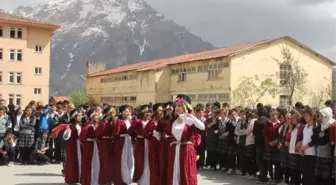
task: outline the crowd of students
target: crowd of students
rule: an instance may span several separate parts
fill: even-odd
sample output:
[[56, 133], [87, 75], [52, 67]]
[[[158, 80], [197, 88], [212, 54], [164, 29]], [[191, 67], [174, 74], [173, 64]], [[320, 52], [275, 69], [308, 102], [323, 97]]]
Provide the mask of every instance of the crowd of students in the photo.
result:
[[[335, 130], [336, 122], [333, 118], [335, 115], [335, 102], [327, 100], [325, 108], [319, 110], [308, 106], [304, 106], [301, 102], [297, 102], [292, 110], [289, 111], [283, 107], [272, 108], [271, 106], [263, 106], [260, 102], [255, 110], [239, 108], [229, 110], [229, 106], [224, 104], [222, 109], [218, 108], [219, 104], [214, 104], [212, 107], [211, 115], [207, 114], [208, 119], [203, 122], [208, 126], [204, 141], [198, 149], [199, 156], [203, 156], [206, 149], [207, 156], [204, 164], [204, 156], [198, 162], [199, 168], [206, 166], [210, 166], [214, 171], [219, 170], [230, 175], [234, 173], [249, 179], [257, 179], [257, 184], [277, 184], [281, 183], [297, 185], [335, 185], [335, 159], [336, 154], [334, 145], [335, 143]], [[196, 114], [202, 111], [202, 108], [196, 108]], [[207, 112], [210, 112], [210, 103], [207, 106]]]
[[191, 99], [185, 95], [179, 95], [174, 102], [170, 102], [144, 105], [135, 108], [125, 105], [118, 107], [105, 104], [101, 107], [97, 105], [90, 106], [84, 105], [76, 107], [71, 103], [66, 101], [44, 106], [40, 103], [32, 102], [23, 110], [12, 105], [5, 107], [0, 105], [0, 162], [7, 165], [12, 165], [17, 159], [23, 164], [31, 163], [44, 164], [51, 162], [59, 163], [63, 160], [65, 182], [69, 184], [78, 183], [85, 185], [99, 185], [108, 184], [112, 182], [116, 185], [123, 185], [135, 182], [141, 185], [197, 185], [197, 170], [210, 169], [232, 175], [236, 175], [252, 180], [256, 179], [256, 183], [304, 185], [335, 185], [335, 136], [336, 121], [334, 120], [336, 103], [332, 101], [327, 101], [324, 108], [318, 110], [297, 102], [291, 111], [281, 107], [273, 108], [259, 103], [256, 109], [230, 108], [226, 102], [222, 105], [218, 102], [197, 105], [191, 108]]

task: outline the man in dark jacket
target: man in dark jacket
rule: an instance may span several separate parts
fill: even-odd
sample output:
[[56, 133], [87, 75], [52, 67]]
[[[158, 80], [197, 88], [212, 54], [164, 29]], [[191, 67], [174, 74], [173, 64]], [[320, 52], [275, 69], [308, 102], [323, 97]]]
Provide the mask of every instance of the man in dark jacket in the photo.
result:
[[256, 161], [258, 168], [260, 172], [257, 183], [267, 183], [266, 163], [264, 162], [263, 158], [265, 146], [263, 131], [264, 131], [264, 125], [268, 122], [270, 121], [268, 117], [267, 110], [264, 108], [260, 107], [259, 109], [258, 107], [258, 118], [255, 122], [253, 130], [253, 134], [255, 137], [256, 157]]

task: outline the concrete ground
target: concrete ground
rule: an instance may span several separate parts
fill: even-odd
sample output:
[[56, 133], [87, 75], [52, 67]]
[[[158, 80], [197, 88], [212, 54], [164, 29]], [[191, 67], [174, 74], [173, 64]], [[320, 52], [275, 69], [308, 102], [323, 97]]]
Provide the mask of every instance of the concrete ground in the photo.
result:
[[[0, 166], [0, 173], [1, 185], [64, 185], [63, 177], [61, 175], [61, 165], [32, 166], [26, 165], [28, 166], [16, 165], [10, 167], [4, 166]], [[198, 175], [198, 184], [201, 185], [248, 185], [255, 184], [255, 180], [247, 180], [243, 178], [235, 176], [229, 176], [219, 172], [214, 172], [206, 170], [201, 170]]]

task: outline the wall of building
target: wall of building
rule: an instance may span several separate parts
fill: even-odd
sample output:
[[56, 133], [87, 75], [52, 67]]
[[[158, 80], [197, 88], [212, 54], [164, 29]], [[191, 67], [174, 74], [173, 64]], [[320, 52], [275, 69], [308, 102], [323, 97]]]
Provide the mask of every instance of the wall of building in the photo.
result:
[[[143, 72], [126, 72], [108, 75], [92, 77], [87, 77], [87, 93], [91, 95], [96, 103], [109, 103], [115, 105], [128, 104], [132, 106], [136, 106], [147, 103], [151, 102], [155, 103], [155, 75], [156, 75], [154, 71], [145, 71]], [[111, 79], [113, 78], [117, 78], [117, 80], [103, 80], [106, 79]]]
[[170, 86], [170, 82], [171, 78], [170, 79], [171, 71], [169, 67], [168, 68], [164, 68], [156, 71], [155, 75], [156, 90], [155, 99], [155, 103], [164, 102], [171, 100]]
[[[294, 96], [294, 101], [302, 101], [306, 104], [309, 104], [313, 106], [318, 106], [316, 102], [316, 96], [320, 95], [323, 90], [331, 83], [331, 65], [319, 57], [316, 56], [302, 47], [289, 40], [280, 40], [272, 43], [267, 46], [250, 51], [233, 57], [231, 63], [231, 89], [233, 90], [237, 88], [241, 80], [244, 76], [251, 77], [257, 76], [260, 81], [266, 78], [271, 78], [279, 84], [280, 78], [280, 69], [278, 63], [274, 59], [282, 59], [281, 51], [281, 47], [285, 47], [289, 48], [294, 57], [298, 59], [299, 63], [308, 74], [306, 86], [306, 92], [304, 96], [300, 97]], [[268, 94], [263, 97], [260, 101], [266, 104], [270, 104], [273, 106], [278, 106], [281, 93], [274, 97]], [[329, 97], [322, 97], [323, 101]]]
[[[186, 81], [179, 82], [179, 74], [175, 73], [170, 75], [170, 92], [171, 96], [177, 95], [181, 93], [188, 95], [191, 97], [193, 103], [191, 104], [195, 105], [198, 103], [202, 103], [204, 104], [210, 101], [229, 102], [230, 82], [230, 68], [229, 64], [230, 60], [227, 58], [221, 58], [219, 59], [214, 59], [177, 64], [173, 65], [169, 67], [170, 71], [175, 70], [191, 68], [195, 68], [195, 71], [187, 73], [186, 77]], [[229, 66], [216, 69], [217, 77], [216, 79], [208, 79], [208, 70], [200, 70], [201, 67], [208, 66], [215, 64], [224, 64]], [[207, 96], [210, 98], [205, 98]]]
[[[21, 25], [10, 25], [17, 30], [22, 27], [23, 33], [23, 38], [10, 38], [10, 26], [6, 25], [3, 25], [3, 32], [4, 36], [0, 38], [0, 47], [3, 51], [3, 59], [0, 63], [0, 72], [2, 72], [2, 84], [0, 84], [1, 94], [2, 92], [2, 98], [9, 102], [9, 94], [13, 94], [21, 97], [21, 105], [24, 106], [28, 104], [30, 100], [41, 101], [47, 104], [49, 97], [49, 89], [50, 67], [50, 40], [51, 32], [47, 30], [30, 27], [26, 27]], [[9, 84], [9, 72], [22, 73], [22, 84]], [[21, 50], [23, 55], [22, 61], [10, 61], [9, 58], [10, 49]], [[34, 88], [41, 88], [41, 95], [34, 95]], [[42, 52], [39, 53], [35, 52], [35, 46], [38, 45], [42, 47]], [[42, 74], [35, 74], [35, 67], [42, 68]], [[17, 57], [15, 52], [15, 59]]]

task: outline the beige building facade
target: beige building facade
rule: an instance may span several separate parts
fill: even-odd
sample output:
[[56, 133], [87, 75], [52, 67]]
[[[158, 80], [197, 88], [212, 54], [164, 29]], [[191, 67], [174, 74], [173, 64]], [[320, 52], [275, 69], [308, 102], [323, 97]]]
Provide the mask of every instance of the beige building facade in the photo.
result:
[[304, 103], [316, 106], [325, 100], [329, 98], [329, 96], [320, 97], [320, 92], [325, 90], [331, 84], [332, 70], [333, 62], [290, 37], [282, 37], [275, 39], [250, 43], [224, 48], [220, 48], [208, 51], [169, 58], [119, 67], [114, 69], [106, 70], [104, 64], [92, 63], [88, 64], [87, 84], [86, 88], [88, 93], [99, 103], [108, 103], [116, 105], [127, 104], [135, 106], [151, 102], [153, 103], [170, 101], [177, 95], [181, 93], [189, 95], [192, 100], [192, 104], [202, 103], [204, 104], [210, 101], [218, 101], [222, 103], [227, 102], [235, 106], [252, 106], [249, 102], [240, 101], [233, 99], [233, 92], [239, 85], [243, 77], [253, 77], [257, 82], [270, 77], [278, 86], [278, 90], [275, 96], [267, 94], [260, 99], [260, 102], [274, 106], [283, 105], [288, 104], [288, 93], [284, 91], [280, 84], [282, 73], [286, 73], [286, 70], [281, 69], [276, 59], [282, 59], [281, 49], [286, 48], [290, 51], [307, 74], [306, 85], [306, 92], [299, 97], [294, 97], [294, 101], [303, 101]]
[[5, 13], [0, 12], [0, 99], [6, 100], [7, 104], [12, 103], [16, 105], [25, 106], [32, 100], [39, 101], [48, 102], [49, 96], [50, 60], [50, 44], [52, 33], [60, 27], [58, 26], [40, 22], [31, 19], [20, 17]]

